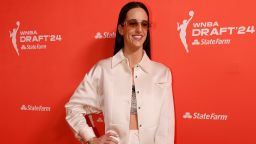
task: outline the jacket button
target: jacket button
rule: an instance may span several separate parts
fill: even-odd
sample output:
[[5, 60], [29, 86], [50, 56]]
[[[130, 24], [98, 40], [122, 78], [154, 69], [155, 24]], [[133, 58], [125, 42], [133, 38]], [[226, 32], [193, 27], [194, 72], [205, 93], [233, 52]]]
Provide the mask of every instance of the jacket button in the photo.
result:
[[137, 94], [139, 94], [139, 91], [137, 91]]
[[137, 75], [134, 77], [137, 78]]
[[141, 107], [138, 107], [138, 109], [141, 109]]
[[142, 127], [141, 123], [139, 126]]

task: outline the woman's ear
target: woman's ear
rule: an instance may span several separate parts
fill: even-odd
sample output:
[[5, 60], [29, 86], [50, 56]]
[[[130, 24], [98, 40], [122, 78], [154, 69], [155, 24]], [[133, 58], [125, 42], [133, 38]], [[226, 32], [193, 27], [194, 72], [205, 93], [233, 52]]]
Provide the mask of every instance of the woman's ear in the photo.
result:
[[119, 23], [118, 27], [118, 31], [120, 35], [123, 35], [123, 28]]

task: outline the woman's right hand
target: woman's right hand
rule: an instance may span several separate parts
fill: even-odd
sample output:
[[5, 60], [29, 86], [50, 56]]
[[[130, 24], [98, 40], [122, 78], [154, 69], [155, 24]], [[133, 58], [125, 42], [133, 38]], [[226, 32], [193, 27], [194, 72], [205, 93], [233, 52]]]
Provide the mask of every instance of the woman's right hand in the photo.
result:
[[89, 140], [88, 142], [93, 144], [119, 144], [119, 140], [120, 142], [118, 134], [114, 131], [108, 131], [106, 134], [101, 136], [97, 138], [96, 137]]

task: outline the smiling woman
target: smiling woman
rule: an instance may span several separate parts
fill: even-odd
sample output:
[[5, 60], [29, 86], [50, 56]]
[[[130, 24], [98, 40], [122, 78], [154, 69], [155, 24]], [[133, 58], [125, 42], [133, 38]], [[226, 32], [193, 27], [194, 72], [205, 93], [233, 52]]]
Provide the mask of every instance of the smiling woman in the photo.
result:
[[124, 37], [124, 51], [130, 53], [140, 50], [142, 54], [142, 52], [143, 44], [146, 39], [148, 31], [148, 27], [149, 25], [148, 18], [147, 14], [145, 10], [141, 8], [133, 8], [127, 12], [127, 14], [126, 18], [124, 22], [118, 25], [118, 30], [120, 34]]
[[[148, 10], [144, 4], [139, 2], [130, 2], [123, 7], [120, 12], [117, 27], [114, 56], [100, 61], [87, 73], [84, 79], [74, 93], [69, 102], [65, 105], [67, 112], [66, 120], [74, 131], [76, 136], [80, 141], [92, 144], [174, 144], [174, 111], [172, 91], [172, 77], [169, 68], [159, 63], [155, 62], [150, 59], [150, 29], [149, 14]], [[94, 113], [99, 113], [103, 111], [105, 126], [105, 134], [97, 138], [91, 127], [89, 127], [83, 115]]]

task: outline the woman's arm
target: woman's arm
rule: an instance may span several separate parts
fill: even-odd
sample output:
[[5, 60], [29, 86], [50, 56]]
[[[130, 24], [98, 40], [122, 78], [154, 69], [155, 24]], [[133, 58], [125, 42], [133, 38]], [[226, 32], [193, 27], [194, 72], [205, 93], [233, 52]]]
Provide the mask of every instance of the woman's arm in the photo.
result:
[[79, 139], [84, 139], [82, 140], [87, 141], [90, 139], [95, 137], [95, 134], [92, 128], [93, 127], [89, 127], [84, 116], [84, 115], [92, 113], [97, 113], [101, 112], [101, 102], [98, 93], [99, 84], [101, 72], [101, 68], [99, 66], [95, 65], [86, 75], [72, 96], [69, 101], [65, 106], [66, 110], [66, 120], [74, 132], [76, 137]]
[[168, 73], [169, 84], [165, 90], [164, 98], [163, 100], [163, 104], [161, 110], [159, 121], [159, 126], [158, 126], [155, 138], [155, 144], [174, 144], [175, 128], [175, 117], [174, 106], [172, 88], [172, 76], [170, 70]]

